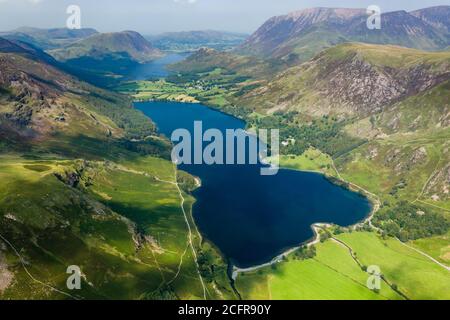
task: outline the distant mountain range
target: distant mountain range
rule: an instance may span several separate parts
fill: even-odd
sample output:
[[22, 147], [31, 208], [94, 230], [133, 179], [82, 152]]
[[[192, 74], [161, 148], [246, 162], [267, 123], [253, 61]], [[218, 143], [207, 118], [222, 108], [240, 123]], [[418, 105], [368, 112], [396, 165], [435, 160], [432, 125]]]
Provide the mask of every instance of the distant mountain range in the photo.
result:
[[45, 29], [26, 27], [23, 27], [7, 32], [1, 32], [0, 37], [11, 40], [16, 40], [26, 42], [45, 50], [59, 48], [90, 36], [99, 33], [94, 29], [89, 28], [81, 29], [75, 29], [59, 28]]
[[97, 85], [106, 86], [115, 81], [118, 76], [122, 76], [139, 65], [145, 63], [150, 62], [163, 56], [164, 55], [160, 50], [155, 48], [142, 36], [138, 33], [133, 31], [123, 31], [125, 32], [107, 33], [98, 33], [58, 49], [46, 51], [64, 65], [67, 70], [81, 78]]
[[424, 50], [439, 50], [444, 49], [450, 45], [449, 21], [450, 13], [450, 6], [441, 6], [411, 12], [401, 11], [391, 12], [382, 14], [382, 25], [381, 30], [369, 30], [366, 24], [368, 16], [365, 9], [357, 9], [315, 8], [298, 11], [282, 16], [273, 17], [266, 22], [237, 49], [238, 53], [264, 57], [279, 58], [294, 61], [306, 61], [324, 49], [341, 43], [354, 41], [377, 44], [392, 44]]
[[116, 56], [118, 58], [127, 57], [139, 63], [144, 63], [155, 59], [163, 55], [160, 50], [155, 48], [142, 36], [138, 33], [133, 31], [125, 31], [113, 33], [98, 33], [62, 48], [50, 51], [50, 54], [60, 61], [68, 61], [84, 57], [88, 57], [100, 60], [106, 57], [112, 57]]
[[58, 66], [68, 72], [97, 85], [107, 86], [110, 82], [114, 81], [114, 76], [123, 74], [142, 63], [150, 62], [165, 55], [159, 49], [155, 48], [142, 36], [138, 33], [133, 31], [127, 31], [111, 33], [99, 33], [93, 29], [85, 29], [73, 30], [65, 28], [43, 29], [24, 27], [12, 31], [1, 33], [3, 38], [28, 49], [40, 54], [45, 60], [51, 56], [59, 62]]
[[201, 31], [172, 32], [151, 36], [146, 36], [146, 39], [150, 41], [156, 48], [166, 51], [193, 51], [203, 47], [207, 47], [219, 50], [227, 50], [236, 47], [245, 41], [248, 35], [239, 33], [226, 32], [210, 30], [203, 30]]
[[418, 10], [411, 12], [412, 15], [424, 21], [445, 33], [450, 33], [450, 11], [449, 6], [437, 6]]

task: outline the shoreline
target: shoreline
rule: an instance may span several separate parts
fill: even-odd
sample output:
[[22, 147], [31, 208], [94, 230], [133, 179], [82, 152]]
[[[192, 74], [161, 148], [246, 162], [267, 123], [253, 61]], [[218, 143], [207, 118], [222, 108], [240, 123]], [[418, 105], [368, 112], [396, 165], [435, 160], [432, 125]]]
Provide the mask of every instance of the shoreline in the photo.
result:
[[[344, 181], [335, 167], [337, 177], [332, 176], [318, 170], [303, 170], [290, 168], [279, 166], [280, 171], [281, 170], [316, 173], [321, 175], [331, 183], [354, 192], [358, 192], [368, 199], [372, 206], [372, 208], [367, 216], [361, 221], [347, 227], [346, 228], [356, 229], [359, 226], [363, 225], [368, 221], [370, 226], [376, 230], [379, 228], [374, 227], [371, 222], [375, 214], [380, 209], [381, 203], [377, 196], [362, 188], [350, 182]], [[313, 224], [310, 226], [314, 234], [312, 238], [302, 243], [298, 246], [292, 247], [276, 256], [269, 262], [246, 268], [240, 268], [231, 264], [233, 270], [231, 277], [234, 282], [240, 273], [252, 272], [282, 262], [283, 259], [304, 246], [310, 247], [319, 243], [321, 239], [319, 231], [335, 225], [331, 223], [318, 222]], [[191, 219], [200, 238], [200, 242], [207, 241], [211, 243], [225, 262], [228, 258], [223, 255], [223, 254], [219, 248], [201, 233], [195, 221], [193, 209], [194, 203], [191, 207]], [[200, 102], [194, 103], [174, 101], [168, 101], [156, 100], [154, 101], [192, 104], [201, 104], [212, 110], [237, 119], [246, 124], [245, 120], [223, 111], [218, 108], [204, 104]], [[196, 181], [197, 185], [196, 189], [202, 187], [202, 182], [200, 177], [194, 177]], [[333, 181], [329, 178], [333, 178], [347, 184], [348, 188]], [[269, 165], [271, 164], [260, 158], [261, 164]], [[134, 101], [134, 103], [141, 103], [150, 102], [152, 101]], [[242, 129], [249, 134], [253, 134], [245, 129]]]
[[[313, 238], [304, 242], [299, 246], [288, 249], [274, 258], [269, 262], [252, 267], [244, 268], [240, 268], [233, 265], [233, 273], [232, 278], [236, 281], [237, 276], [242, 273], [252, 272], [283, 262], [283, 259], [304, 246], [310, 247], [319, 243], [321, 239], [319, 231], [337, 225], [329, 223], [315, 223], [311, 225], [314, 234]], [[359, 226], [361, 226], [368, 222], [371, 228], [378, 230], [380, 229], [372, 225], [372, 219], [379, 210], [381, 206], [381, 203], [377, 196], [354, 184], [339, 178], [339, 180], [346, 183], [362, 192], [372, 205], [372, 208], [368, 215], [361, 221], [353, 225], [348, 226], [347, 228], [354, 230]], [[305, 171], [296, 169], [279, 167], [281, 168], [279, 169], [303, 172], [311, 172], [321, 174], [328, 179], [327, 175], [319, 171]], [[333, 181], [329, 180], [332, 184]]]
[[244, 273], [256, 271], [263, 268], [271, 266], [275, 264], [283, 262], [283, 259], [299, 249], [305, 246], [310, 247], [314, 245], [319, 243], [321, 239], [320, 234], [320, 230], [324, 230], [325, 228], [333, 226], [333, 224], [325, 223], [316, 223], [311, 225], [314, 235], [312, 238], [306, 241], [299, 246], [294, 247], [280, 254], [274, 258], [269, 262], [259, 265], [252, 267], [244, 268], [240, 268], [233, 265], [233, 275], [232, 277], [234, 281], [240, 273]]

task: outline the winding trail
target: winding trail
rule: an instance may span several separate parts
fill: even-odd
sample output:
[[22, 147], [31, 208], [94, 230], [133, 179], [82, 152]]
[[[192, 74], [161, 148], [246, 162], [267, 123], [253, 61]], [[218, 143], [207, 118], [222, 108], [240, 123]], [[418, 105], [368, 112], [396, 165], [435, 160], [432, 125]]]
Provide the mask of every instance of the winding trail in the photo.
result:
[[54, 287], [35, 278], [28, 269], [23, 258], [18, 251], [12, 244], [12, 243], [7, 240], [4, 236], [0, 234], [0, 239], [4, 241], [13, 251], [15, 254], [19, 259], [22, 266], [24, 270], [31, 280], [58, 293], [68, 297], [75, 300], [80, 300], [80, 298], [74, 296], [66, 292], [60, 290]]
[[183, 264], [184, 258], [190, 246], [191, 245], [187, 244], [186, 248], [183, 253], [180, 259], [180, 260], [177, 271], [175, 275], [168, 283], [169, 284], [173, 283], [178, 277], [181, 272], [181, 269]]
[[207, 289], [204, 283], [204, 281], [201, 275], [200, 270], [198, 263], [198, 258], [193, 241], [192, 227], [189, 221], [188, 215], [184, 207], [185, 201], [183, 194], [178, 182], [178, 172], [176, 166], [174, 169], [174, 181], [170, 181], [164, 180], [155, 175], [140, 171], [132, 170], [120, 165], [118, 165], [115, 167], [126, 172], [127, 172], [149, 176], [153, 177], [156, 181], [164, 183], [170, 184], [176, 187], [180, 198], [180, 205], [188, 231], [188, 245], [185, 251], [181, 256], [180, 261], [177, 272], [174, 278], [169, 281], [169, 284], [174, 282], [178, 277], [181, 271], [182, 266], [184, 258], [187, 252], [187, 248], [191, 247], [192, 252], [197, 271], [199, 278], [203, 291], [203, 296], [204, 300], [207, 300]]
[[429, 259], [435, 263], [439, 265], [448, 271], [450, 271], [450, 267], [447, 266], [437, 260], [429, 255], [419, 250], [418, 249], [408, 245], [407, 244], [403, 242], [398, 239], [397, 238], [402, 245], [407, 247], [408, 248], [413, 250], [425, 257]]
[[186, 211], [184, 207], [185, 199], [183, 195], [183, 194], [178, 182], [177, 183], [178, 175], [176, 172], [175, 180], [176, 182], [172, 183], [177, 187], [181, 201], [181, 207], [184, 217], [188, 230], [189, 235], [188, 236], [190, 246], [192, 250], [193, 255], [197, 269], [197, 271], [203, 290], [204, 301], [205, 300], [207, 300], [206, 286], [205, 285], [199, 269], [198, 262], [197, 254], [193, 243], [193, 239], [191, 225], [190, 225]]
[[435, 168], [432, 173], [427, 180], [424, 185], [419, 195], [418, 196], [412, 203], [414, 203], [420, 200], [425, 192], [427, 187], [433, 178], [436, 174], [436, 172], [437, 172], [442, 159], [442, 157], [440, 157], [435, 167]]

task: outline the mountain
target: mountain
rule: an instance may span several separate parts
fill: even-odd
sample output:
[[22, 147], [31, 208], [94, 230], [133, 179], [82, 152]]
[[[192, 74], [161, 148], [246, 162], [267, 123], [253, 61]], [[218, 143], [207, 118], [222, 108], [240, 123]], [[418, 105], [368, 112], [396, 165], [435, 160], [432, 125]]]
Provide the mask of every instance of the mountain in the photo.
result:
[[272, 74], [274, 74], [286, 67], [285, 63], [278, 61], [266, 60], [256, 57], [238, 55], [231, 52], [224, 52], [209, 48], [201, 48], [184, 60], [178, 63], [169, 66], [169, 69], [186, 77], [200, 73], [209, 72], [218, 69], [222, 69], [219, 74], [225, 73], [231, 76], [233, 75], [241, 77], [258, 78], [266, 77]]
[[126, 75], [143, 64], [159, 58], [163, 56], [162, 52], [154, 47], [137, 32], [129, 31], [97, 34], [62, 48], [48, 51], [53, 57], [63, 64], [65, 69], [69, 72], [86, 81], [97, 86], [108, 87], [113, 85]]
[[281, 73], [264, 85], [248, 93], [241, 98], [244, 105], [252, 105], [269, 113], [280, 111], [286, 112], [294, 110], [313, 116], [334, 115], [349, 117], [366, 117], [386, 110], [396, 103], [410, 97], [427, 91], [445, 82], [450, 80], [450, 52], [427, 52], [395, 46], [353, 43], [339, 45], [325, 50], [309, 61], [300, 65], [290, 68]]
[[110, 139], [139, 138], [151, 135], [154, 131], [154, 126], [145, 116], [130, 107], [130, 101], [124, 97], [89, 85], [64, 72], [56, 61], [45, 53], [20, 42], [16, 43], [0, 38], [0, 134], [13, 148], [21, 146], [17, 141], [24, 141], [27, 146], [42, 147], [47, 144], [66, 150], [71, 148], [65, 143], [60, 145], [58, 141], [75, 141], [79, 136], [101, 143]]
[[24, 55], [26, 55], [35, 60], [42, 61], [52, 65], [58, 65], [58, 62], [52, 57], [39, 48], [29, 43], [16, 40], [8, 40], [0, 37], [0, 52], [5, 53], [18, 53]]
[[[282, 16], [273, 17], [266, 22], [237, 49], [237, 53], [284, 59], [306, 61], [322, 50], [340, 43], [355, 41], [377, 44], [391, 44], [426, 50], [437, 50], [446, 48], [450, 43], [450, 37], [443, 29], [450, 7], [444, 6], [437, 9], [432, 8], [410, 13], [403, 11], [391, 12], [382, 14], [382, 30], [369, 30], [366, 25], [368, 16], [365, 9], [315, 8], [298, 11]], [[434, 13], [439, 10], [439, 14]]]
[[207, 47], [219, 50], [229, 50], [241, 44], [246, 39], [248, 35], [237, 33], [208, 30], [203, 30], [201, 31], [171, 32], [153, 36], [147, 36], [146, 38], [157, 48], [164, 51], [194, 51], [203, 47]]
[[106, 33], [96, 34], [82, 40], [60, 49], [50, 51], [50, 54], [54, 56], [57, 60], [64, 61], [68, 61], [88, 57], [98, 60], [108, 57], [127, 58], [136, 62], [141, 63], [148, 62], [162, 56], [161, 52], [153, 47], [149, 42], [138, 33], [133, 31], [125, 31], [114, 33]]
[[435, 6], [437, 7], [432, 7], [411, 12], [412, 15], [426, 22], [436, 28], [448, 33], [450, 32], [450, 6]]
[[[300, 40], [299, 37], [308, 37], [309, 33], [314, 33], [322, 37], [324, 32], [330, 32], [331, 26], [343, 26], [351, 19], [355, 17], [360, 17], [364, 15], [365, 11], [361, 9], [342, 9], [314, 8], [295, 12], [282, 16], [277, 16], [270, 19], [266, 22], [254, 33], [247, 40], [238, 50], [239, 52], [253, 54], [260, 56], [278, 56], [287, 54], [292, 51], [297, 45], [293, 43]], [[333, 38], [337, 37], [337, 35], [333, 35]]]
[[97, 33], [97, 30], [89, 28], [77, 29], [60, 28], [44, 29], [26, 27], [22, 27], [11, 31], [0, 33], [1, 37], [11, 40], [16, 40], [25, 42], [31, 44], [44, 50], [48, 50], [58, 48], [88, 37]]
[[[226, 266], [215, 249], [200, 246], [199, 235], [193, 234], [193, 248], [204, 261], [198, 262], [186, 249], [186, 240], [189, 236], [185, 214], [190, 214], [194, 200], [190, 193], [196, 185], [195, 179], [186, 173], [177, 170], [169, 159], [171, 146], [167, 139], [156, 135], [152, 121], [131, 106], [131, 102], [127, 97], [94, 87], [64, 72], [51, 57], [24, 44], [0, 38], [0, 201], [0, 300], [17, 299], [120, 299], [118, 300], [201, 299], [209, 292], [208, 297], [215, 299], [234, 296], [229, 289], [215, 294], [216, 285], [225, 288], [229, 285]], [[75, 292], [68, 289], [65, 275], [69, 265], [82, 268], [81, 288]], [[217, 281], [201, 285], [198, 280], [200, 263]], [[170, 285], [163, 279], [172, 279]], [[190, 259], [178, 260], [186, 255]], [[181, 201], [186, 204], [186, 208], [180, 205]]]

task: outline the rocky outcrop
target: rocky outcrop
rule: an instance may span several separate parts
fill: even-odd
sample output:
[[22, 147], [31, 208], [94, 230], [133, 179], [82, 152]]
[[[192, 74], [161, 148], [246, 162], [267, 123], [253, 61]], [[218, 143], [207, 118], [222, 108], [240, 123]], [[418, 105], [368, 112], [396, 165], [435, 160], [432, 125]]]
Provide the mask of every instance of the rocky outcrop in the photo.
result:
[[3, 245], [3, 243], [0, 243], [0, 296], [12, 283], [14, 278], [14, 274], [7, 268], [9, 267], [6, 261], [6, 259], [2, 251], [6, 249]]
[[440, 200], [444, 201], [450, 199], [450, 164], [447, 164], [446, 166], [436, 171], [435, 173], [429, 182], [426, 188], [425, 192], [431, 199]]
[[90, 185], [89, 181], [89, 177], [84, 177], [83, 175], [88, 165], [89, 164], [85, 161], [78, 163], [76, 167], [73, 171], [66, 171], [63, 173], [57, 173], [59, 172], [54, 173], [55, 177], [62, 182], [70, 187], [75, 188], [77, 188], [83, 180], [86, 180], [88, 185]]
[[[338, 60], [328, 65], [319, 73], [319, 77], [324, 85], [322, 89], [318, 88], [319, 92], [336, 106], [347, 106], [355, 113], [361, 115], [368, 115], [380, 112], [390, 105], [409, 96], [415, 95], [425, 91], [449, 79], [450, 77], [450, 69], [444, 69], [437, 73], [429, 66], [423, 65], [418, 65], [411, 68], [394, 68], [387, 66], [378, 66], [366, 61], [356, 53], [344, 60]], [[323, 65], [323, 61], [320, 57], [316, 59], [316, 65]]]

